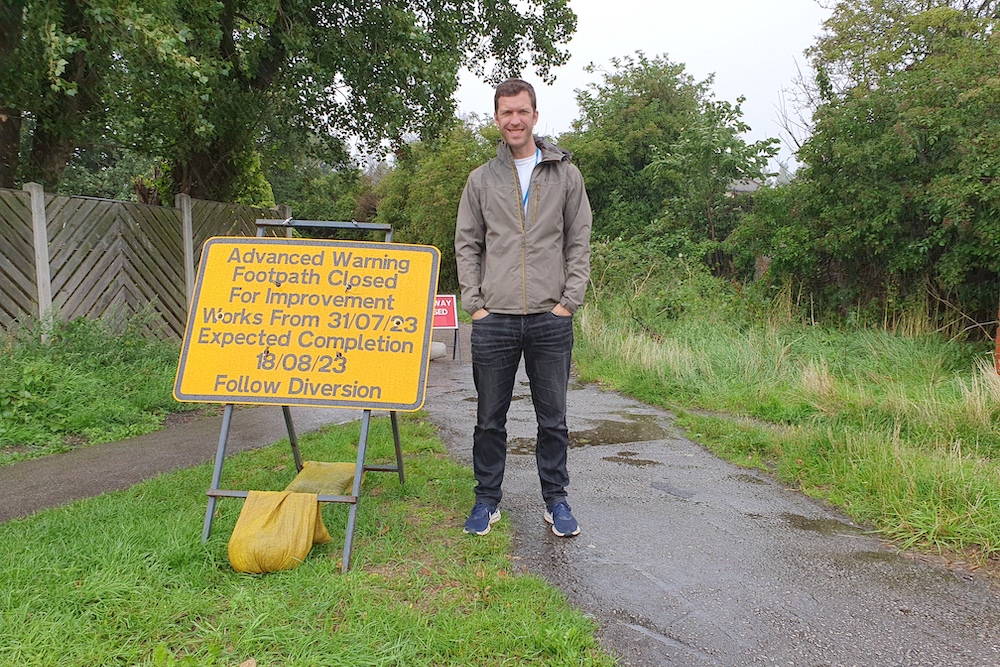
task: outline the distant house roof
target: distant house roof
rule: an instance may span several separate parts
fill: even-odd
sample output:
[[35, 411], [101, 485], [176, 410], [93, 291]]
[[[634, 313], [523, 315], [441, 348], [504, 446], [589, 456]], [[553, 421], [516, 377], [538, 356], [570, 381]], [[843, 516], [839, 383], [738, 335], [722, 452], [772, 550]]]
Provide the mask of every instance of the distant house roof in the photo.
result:
[[760, 180], [749, 178], [745, 178], [743, 179], [735, 180], [730, 183], [728, 190], [728, 195], [733, 196], [752, 193], [758, 190], [762, 185]]

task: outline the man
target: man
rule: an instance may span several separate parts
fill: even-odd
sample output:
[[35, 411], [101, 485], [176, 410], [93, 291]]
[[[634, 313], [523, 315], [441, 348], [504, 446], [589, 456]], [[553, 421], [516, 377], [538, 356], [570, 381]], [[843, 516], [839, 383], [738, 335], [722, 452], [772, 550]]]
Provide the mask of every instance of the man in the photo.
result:
[[591, 211], [582, 176], [565, 151], [531, 133], [538, 119], [535, 93], [530, 83], [512, 78], [496, 87], [494, 118], [502, 137], [495, 159], [471, 172], [462, 196], [457, 219], [455, 246], [463, 308], [472, 315], [472, 357], [478, 404], [473, 450], [476, 501], [463, 532], [484, 536], [498, 519], [506, 455], [506, 419], [520, 358], [523, 353], [537, 420], [536, 460], [545, 508], [544, 517], [558, 537], [576, 536], [581, 530], [566, 501], [568, 432], [566, 424], [566, 404], [573, 337], [572, 315], [581, 306], [589, 277]]

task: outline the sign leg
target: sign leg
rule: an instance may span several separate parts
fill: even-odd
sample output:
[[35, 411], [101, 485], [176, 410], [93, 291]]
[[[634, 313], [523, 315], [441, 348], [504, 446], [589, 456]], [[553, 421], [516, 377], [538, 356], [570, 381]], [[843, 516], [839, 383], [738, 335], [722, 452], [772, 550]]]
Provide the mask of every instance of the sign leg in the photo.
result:
[[[211, 491], [219, 489], [226, 448], [230, 429], [234, 404], [227, 404], [224, 410], [223, 421], [217, 448], [215, 463], [211, 484]], [[217, 500], [216, 496], [210, 496], [204, 522], [201, 543], [205, 544], [210, 536]]]
[[351, 506], [346, 530], [345, 545], [342, 560], [342, 572], [347, 572], [349, 568], [350, 558], [358, 508], [360, 497], [361, 483], [364, 470], [364, 466], [371, 415], [371, 409], [366, 409], [363, 413], [361, 427], [352, 494], [355, 499]]
[[297, 471], [301, 472], [303, 468], [303, 463], [299, 449], [296, 435], [289, 406], [282, 406], [283, 415], [288, 433], [291, 447]]
[[398, 423], [397, 411], [390, 411], [390, 416], [393, 434], [399, 480], [401, 485], [405, 484], [405, 480], [401, 447], [401, 442]]

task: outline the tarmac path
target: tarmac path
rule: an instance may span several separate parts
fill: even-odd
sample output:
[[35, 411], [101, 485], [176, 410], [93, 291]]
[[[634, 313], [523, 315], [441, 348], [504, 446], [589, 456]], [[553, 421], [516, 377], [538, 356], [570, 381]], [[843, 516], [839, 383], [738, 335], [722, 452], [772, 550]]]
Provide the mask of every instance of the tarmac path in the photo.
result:
[[[1000, 596], [984, 578], [899, 554], [828, 508], [759, 474], [720, 460], [676, 430], [671, 414], [593, 385], [571, 385], [568, 418], [571, 434], [569, 499], [583, 532], [573, 539], [555, 538], [542, 519], [542, 504], [533, 455], [535, 424], [527, 381], [522, 368], [508, 420], [509, 455], [501, 510], [515, 532], [515, 562], [564, 591], [571, 602], [598, 621], [600, 642], [626, 665], [680, 667], [766, 665], [825, 667], [1000, 667]], [[0, 521], [131, 485], [163, 472], [213, 459], [222, 418], [217, 417], [179, 425], [120, 443], [109, 443], [0, 468]], [[425, 406], [455, 460], [471, 465], [471, 437], [476, 413], [467, 326], [462, 326], [461, 364], [449, 357], [431, 361]], [[264, 446], [285, 438], [284, 422], [269, 407], [236, 411], [228, 451]], [[298, 434], [328, 423], [357, 420], [354, 411], [292, 408]], [[452, 338], [439, 330], [437, 340]]]
[[[565, 592], [571, 602], [599, 621], [599, 640], [626, 665], [690, 667], [760, 665], [902, 667], [1000, 667], [1000, 595], [981, 577], [901, 555], [830, 509], [800, 493], [786, 489], [766, 475], [722, 461], [678, 432], [669, 413], [593, 385], [572, 385], [569, 394], [568, 422], [571, 433], [569, 501], [583, 531], [575, 539], [555, 538], [542, 519], [543, 508], [533, 453], [536, 427], [527, 379], [522, 365], [507, 423], [509, 448], [501, 511], [514, 528], [516, 556], [527, 571], [541, 576]], [[464, 329], [463, 365], [449, 359], [433, 361], [425, 407], [454, 458], [470, 465], [476, 394], [472, 380], [468, 329]]]
[[[41, 458], [0, 467], [0, 522], [30, 515], [41, 510], [111, 491], [121, 490], [166, 472], [215, 460], [223, 418], [219, 416], [181, 424], [123, 441], [85, 447]], [[237, 407], [233, 414], [226, 455], [272, 444], [289, 436], [279, 408], [247, 409]], [[360, 411], [292, 407], [292, 420], [297, 434], [307, 433], [329, 423], [342, 423], [360, 419]]]

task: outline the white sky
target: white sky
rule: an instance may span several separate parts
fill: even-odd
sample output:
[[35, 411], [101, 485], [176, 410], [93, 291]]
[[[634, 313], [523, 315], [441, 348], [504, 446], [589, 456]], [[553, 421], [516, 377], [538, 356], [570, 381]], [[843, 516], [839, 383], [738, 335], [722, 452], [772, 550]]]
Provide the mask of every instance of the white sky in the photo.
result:
[[[717, 0], [706, 2], [689, 0], [569, 0], [578, 17], [577, 31], [567, 47], [572, 56], [567, 65], [556, 69], [556, 84], [547, 87], [530, 69], [524, 77], [536, 87], [539, 111], [538, 133], [555, 136], [570, 129], [571, 122], [579, 116], [574, 91], [601, 79], [582, 70], [589, 62], [610, 69], [610, 59], [643, 51], [649, 58], [665, 54], [669, 61], [685, 65], [685, 70], [699, 82], [714, 72], [714, 97], [732, 102], [744, 95], [743, 118], [752, 130], [744, 137], [751, 142], [769, 137], [782, 138], [781, 159], [787, 159], [794, 149], [787, 146], [786, 137], [779, 124], [782, 88], [791, 89], [799, 66], [805, 73], [809, 66], [802, 52], [813, 43], [830, 11], [819, 6], [815, 0]], [[459, 112], [474, 112], [489, 118], [493, 110], [493, 88], [463, 72], [457, 96]]]

